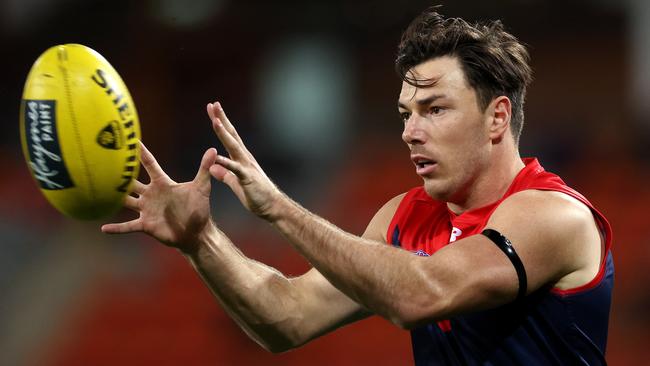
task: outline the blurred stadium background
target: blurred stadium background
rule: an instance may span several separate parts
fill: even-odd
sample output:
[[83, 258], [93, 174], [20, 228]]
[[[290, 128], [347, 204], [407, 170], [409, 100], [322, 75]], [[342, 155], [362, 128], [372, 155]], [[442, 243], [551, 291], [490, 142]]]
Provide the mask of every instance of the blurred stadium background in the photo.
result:
[[[101, 0], [1, 0], [0, 5], [0, 115], [3, 127], [0, 143], [3, 176], [0, 186], [0, 365], [366, 365], [402, 365], [411, 363], [409, 334], [376, 317], [350, 326], [283, 355], [268, 354], [248, 339], [224, 313], [180, 254], [141, 235], [109, 237], [99, 233], [100, 222], [78, 222], [64, 218], [47, 205], [28, 173], [18, 142], [18, 109], [24, 80], [34, 60], [48, 47], [62, 43], [82, 43], [99, 51], [113, 64], [130, 88], [140, 115], [144, 140], [170, 175], [177, 180], [192, 179], [203, 151], [216, 143], [205, 113], [205, 103], [219, 99], [249, 145], [274, 181], [304, 205], [350, 231], [360, 234], [371, 216], [387, 199], [419, 183], [400, 138], [401, 126], [394, 107], [400, 83], [393, 70], [394, 53], [401, 32], [415, 15], [432, 3], [425, 1], [363, 1]], [[650, 203], [648, 144], [650, 140], [650, 3], [642, 0], [559, 1], [525, 0], [442, 1], [444, 14], [473, 20], [498, 18], [530, 48], [535, 75], [526, 106], [526, 124], [521, 144], [522, 155], [538, 155], [545, 166], [589, 197], [609, 218], [615, 230], [614, 253], [617, 273], [607, 360], [613, 365], [643, 364], [650, 361], [650, 222], [645, 215]], [[246, 213], [223, 186], [214, 183], [213, 210], [217, 222], [248, 255], [297, 276], [309, 267], [267, 225]], [[130, 218], [132, 213], [122, 212], [114, 220]]]

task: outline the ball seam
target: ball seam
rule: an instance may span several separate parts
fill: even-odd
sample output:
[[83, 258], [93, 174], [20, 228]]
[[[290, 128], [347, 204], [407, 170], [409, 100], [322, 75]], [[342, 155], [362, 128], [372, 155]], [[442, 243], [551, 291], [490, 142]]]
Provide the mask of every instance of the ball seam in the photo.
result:
[[67, 70], [63, 65], [59, 65], [62, 73], [64, 84], [64, 89], [65, 91], [73, 127], [77, 141], [77, 145], [79, 146], [79, 155], [87, 181], [89, 188], [90, 188], [91, 200], [95, 199], [97, 195], [95, 189], [90, 172], [83, 149], [82, 141], [80, 133], [78, 128], [78, 124], [76, 116], [74, 107], [74, 103], [72, 103], [72, 94], [69, 85], [68, 74]]

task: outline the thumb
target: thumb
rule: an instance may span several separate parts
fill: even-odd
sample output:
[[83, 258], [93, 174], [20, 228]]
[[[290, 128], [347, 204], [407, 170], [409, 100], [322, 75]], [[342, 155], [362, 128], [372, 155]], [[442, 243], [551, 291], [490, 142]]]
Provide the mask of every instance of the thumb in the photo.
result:
[[204, 154], [201, 161], [200, 166], [197, 173], [195, 179], [194, 177], [194, 182], [198, 183], [201, 185], [208, 183], [209, 185], [211, 175], [210, 174], [210, 167], [214, 165], [217, 157], [217, 152], [215, 148], [209, 148]]

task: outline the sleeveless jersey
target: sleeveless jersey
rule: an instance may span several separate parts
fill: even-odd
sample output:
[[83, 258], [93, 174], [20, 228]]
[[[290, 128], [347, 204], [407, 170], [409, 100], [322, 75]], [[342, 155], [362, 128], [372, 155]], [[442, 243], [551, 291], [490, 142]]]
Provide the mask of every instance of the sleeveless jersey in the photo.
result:
[[411, 334], [415, 365], [604, 365], [614, 273], [613, 262], [610, 250], [612, 238], [611, 228], [605, 217], [594, 208], [584, 196], [569, 187], [556, 175], [545, 171], [535, 158], [524, 159], [525, 167], [516, 177], [503, 197], [494, 203], [457, 215], [450, 211], [445, 202], [434, 201], [421, 187], [412, 189], [404, 196], [388, 228], [387, 237], [390, 244], [424, 256], [431, 255], [441, 248], [463, 238], [481, 233], [492, 214], [502, 201], [514, 193], [529, 189], [557, 191], [575, 198], [590, 208], [599, 226], [605, 242], [605, 253], [597, 276], [587, 284], [573, 289], [542, 288], [520, 300], [492, 309], [458, 316], [412, 330]]

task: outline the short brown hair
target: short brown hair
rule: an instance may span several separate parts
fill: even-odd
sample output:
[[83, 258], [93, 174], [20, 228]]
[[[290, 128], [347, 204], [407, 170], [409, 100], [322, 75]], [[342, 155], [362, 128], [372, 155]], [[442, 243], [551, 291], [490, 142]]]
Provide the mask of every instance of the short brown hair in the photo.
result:
[[427, 9], [410, 24], [403, 34], [399, 45], [395, 65], [400, 78], [411, 85], [422, 87], [427, 85], [425, 80], [420, 80], [408, 75], [412, 68], [428, 60], [443, 56], [457, 57], [461, 65], [469, 85], [476, 90], [480, 108], [484, 110], [495, 97], [505, 95], [511, 100], [512, 106], [511, 128], [515, 143], [518, 143], [524, 120], [523, 108], [527, 85], [532, 81], [532, 71], [529, 65], [530, 57], [525, 47], [512, 35], [504, 30], [503, 24], [499, 21], [471, 24], [460, 18], [445, 18], [437, 12], [438, 5]]

